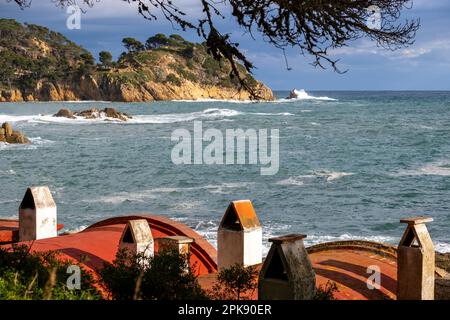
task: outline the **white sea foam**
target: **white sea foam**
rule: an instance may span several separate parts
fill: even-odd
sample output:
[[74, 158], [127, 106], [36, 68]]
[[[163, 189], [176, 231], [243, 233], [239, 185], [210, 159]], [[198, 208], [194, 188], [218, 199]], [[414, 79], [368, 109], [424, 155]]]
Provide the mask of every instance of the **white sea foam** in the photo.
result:
[[320, 177], [325, 177], [327, 182], [330, 182], [341, 178], [344, 177], [353, 175], [355, 173], [343, 172], [325, 171], [319, 171], [314, 174]]
[[219, 102], [224, 103], [243, 104], [244, 104], [264, 102], [266, 101], [248, 100], [226, 99], [214, 99], [204, 98], [201, 98], [193, 100], [186, 99], [176, 100], [172, 100], [172, 102], [177, 102], [196, 103], [204, 103]]
[[[7, 220], [18, 220], [18, 215], [1, 215], [0, 213], [0, 219]], [[16, 201], [20, 201], [17, 199], [13, 200], [3, 201], [0, 200], [0, 204], [7, 203], [15, 202]]]
[[435, 250], [441, 253], [450, 253], [450, 244], [448, 243], [441, 242], [437, 241], [434, 242]]
[[344, 177], [353, 175], [355, 173], [346, 172], [324, 171], [314, 171], [313, 173], [308, 175], [304, 175], [292, 176], [282, 180], [276, 182], [276, 184], [289, 186], [290, 185], [297, 186], [301, 186], [316, 179], [325, 179], [326, 182], [331, 182], [339, 179]]
[[418, 176], [423, 175], [446, 176], [450, 176], [450, 161], [445, 160], [443, 161], [438, 161], [430, 163], [416, 169], [402, 170], [396, 173], [392, 174], [392, 176]]
[[394, 237], [388, 236], [377, 235], [371, 236], [366, 236], [354, 235], [347, 233], [338, 236], [324, 235], [313, 235], [315, 234], [309, 235], [305, 240], [305, 245], [313, 245], [321, 243], [336, 241], [357, 240], [361, 240], [377, 242], [382, 243], [394, 243], [398, 242], [398, 239]]
[[30, 137], [29, 139], [31, 143], [29, 144], [11, 144], [4, 142], [0, 142], [0, 151], [7, 150], [34, 150], [45, 145], [51, 144], [55, 142], [54, 141], [45, 139], [43, 139], [40, 137]]
[[290, 185], [297, 186], [301, 186], [305, 184], [305, 179], [308, 178], [313, 178], [314, 176], [310, 175], [312, 176], [301, 175], [303, 176], [296, 176], [290, 177], [286, 179], [281, 180], [277, 182], [276, 183], [276, 184], [281, 185], [286, 185], [286, 186]]
[[296, 98], [289, 99], [285, 98], [277, 100], [276, 102], [292, 102], [306, 100], [329, 101], [337, 101], [337, 99], [332, 98], [324, 96], [320, 97], [316, 97], [308, 94], [304, 89], [298, 90], [295, 89], [294, 91], [297, 96]]
[[83, 200], [84, 202], [93, 203], [107, 203], [117, 205], [126, 202], [139, 202], [144, 203], [150, 200], [159, 198], [163, 195], [178, 192], [187, 192], [203, 190], [213, 194], [228, 194], [238, 188], [245, 188], [256, 183], [252, 182], [237, 182], [235, 183], [224, 183], [217, 185], [210, 185], [194, 187], [164, 188], [154, 188], [145, 190], [141, 190], [137, 192], [121, 192], [110, 195], [98, 197], [93, 199], [91, 198]]
[[0, 175], [15, 175], [17, 174], [15, 170], [11, 169], [8, 170], [0, 171]]
[[40, 138], [42, 137], [35, 137], [33, 138], [29, 138], [32, 144], [39, 145], [41, 145], [52, 144], [56, 142], [51, 140]]
[[217, 248], [217, 239], [218, 221], [208, 220], [206, 221], [200, 221], [196, 222], [194, 226], [192, 226], [195, 232], [196, 231], [197, 232], [203, 237], [212, 245], [216, 248]]
[[204, 204], [204, 202], [202, 201], [198, 201], [194, 200], [192, 201], [188, 201], [176, 203], [172, 208], [174, 210], [179, 211], [196, 209], [201, 208]]
[[288, 112], [284, 112], [282, 113], [247, 113], [250, 114], [254, 115], [271, 116], [292, 116], [296, 115]]
[[222, 108], [210, 108], [202, 111], [198, 111], [189, 113], [173, 113], [163, 114], [141, 115], [134, 115], [133, 118], [125, 122], [117, 119], [104, 116], [104, 114], [100, 114], [98, 118], [92, 119], [86, 119], [82, 117], [76, 117], [73, 119], [62, 117], [55, 117], [51, 115], [44, 115], [40, 114], [36, 115], [19, 116], [11, 115], [0, 115], [0, 123], [6, 122], [15, 123], [19, 122], [47, 124], [94, 124], [105, 123], [128, 124], [163, 124], [183, 122], [198, 120], [224, 120], [241, 115], [277, 116], [293, 116], [294, 114], [286, 112], [280, 113], [245, 113], [237, 110]]
[[86, 229], [89, 226], [83, 225], [82, 226], [76, 227], [72, 229], [66, 230], [62, 230], [61, 234], [62, 233], [69, 234], [73, 234], [78, 233]]

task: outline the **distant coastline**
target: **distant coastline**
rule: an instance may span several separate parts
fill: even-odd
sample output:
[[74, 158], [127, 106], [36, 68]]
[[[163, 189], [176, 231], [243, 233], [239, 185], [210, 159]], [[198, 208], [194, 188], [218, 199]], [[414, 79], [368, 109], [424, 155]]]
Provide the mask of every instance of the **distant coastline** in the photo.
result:
[[0, 102], [43, 101], [87, 101], [139, 102], [177, 100], [217, 99], [222, 100], [251, 100], [255, 95], [262, 100], [274, 100], [272, 90], [257, 80], [241, 65], [237, 64], [241, 78], [245, 80], [248, 89], [242, 87], [237, 79], [230, 78], [231, 65], [225, 61], [216, 61], [208, 54], [204, 45], [187, 41], [178, 35], [167, 36], [160, 34], [148, 38], [145, 45], [133, 38], [123, 38], [123, 44], [127, 50], [115, 62], [109, 52], [103, 50], [99, 55], [100, 63], [97, 63], [91, 53], [60, 34], [38, 25], [23, 24], [11, 19], [0, 19], [0, 69], [3, 73], [0, 77]]

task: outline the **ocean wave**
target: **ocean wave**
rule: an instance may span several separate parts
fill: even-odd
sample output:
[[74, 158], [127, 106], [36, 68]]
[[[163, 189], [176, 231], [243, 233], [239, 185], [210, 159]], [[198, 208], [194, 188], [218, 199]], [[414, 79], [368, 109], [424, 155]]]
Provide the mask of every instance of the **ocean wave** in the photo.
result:
[[145, 123], [162, 124], [169, 123], [186, 122], [196, 120], [218, 120], [230, 117], [233, 117], [244, 114], [242, 112], [231, 109], [227, 109], [212, 108], [201, 111], [188, 113], [160, 114], [162, 115], [141, 115], [135, 116], [130, 120], [126, 123]]
[[326, 171], [314, 171], [313, 173], [308, 175], [304, 175], [292, 176], [282, 180], [275, 183], [278, 185], [283, 185], [287, 186], [291, 185], [296, 186], [301, 186], [308, 182], [310, 182], [318, 178], [325, 179], [326, 182], [331, 182], [339, 179], [344, 177], [353, 175], [355, 173], [348, 172]]
[[42, 146], [54, 143], [54, 141], [45, 139], [43, 139], [40, 137], [30, 137], [29, 139], [31, 143], [29, 144], [11, 144], [4, 142], [0, 142], [0, 151], [5, 150], [12, 150], [10, 149], [18, 150], [16, 149], [23, 150], [34, 150]]
[[238, 104], [242, 104], [257, 103], [264, 102], [266, 101], [248, 100], [226, 99], [216, 99], [204, 98], [201, 98], [192, 100], [187, 99], [175, 100], [171, 100], [171, 102], [176, 102], [195, 103], [211, 103], [216, 102], [227, 103]]
[[254, 115], [271, 116], [292, 116], [296, 115], [288, 112], [284, 112], [282, 113], [246, 113], [249, 114]]
[[308, 246], [328, 242], [338, 241], [357, 240], [362, 240], [375, 242], [382, 243], [397, 243], [399, 239], [391, 236], [376, 235], [368, 236], [362, 236], [354, 235], [347, 233], [338, 236], [326, 235], [308, 235], [304, 242]]
[[443, 161], [438, 161], [430, 163], [416, 169], [402, 170], [398, 172], [390, 175], [397, 177], [400, 176], [419, 176], [423, 175], [444, 176], [450, 176], [450, 161], [445, 160]]
[[[210, 185], [194, 187], [176, 187], [172, 188], [168, 187], [160, 188], [155, 188], [133, 192], [121, 192], [96, 198], [91, 198], [83, 200], [84, 202], [91, 203], [106, 203], [116, 205], [127, 202], [139, 202], [144, 203], [150, 200], [159, 198], [163, 195], [179, 192], [206, 191], [212, 194], [228, 194], [239, 188], [247, 188], [250, 186], [256, 184], [253, 182], [238, 182], [234, 183], [224, 183], [217, 185]], [[178, 205], [174, 204], [176, 209]], [[186, 206], [185, 209], [189, 209]]]
[[7, 115], [0, 115], [0, 123], [6, 122], [15, 123], [19, 122], [47, 124], [95, 124], [104, 123], [127, 124], [165, 124], [183, 122], [187, 122], [197, 120], [224, 120], [241, 115], [277, 116], [294, 116], [294, 114], [286, 112], [278, 113], [245, 113], [237, 110], [222, 108], [210, 108], [202, 111], [198, 111], [190, 113], [174, 113], [164, 114], [142, 115], [134, 115], [133, 118], [125, 122], [114, 118], [105, 117], [101, 117], [94, 119], [86, 119], [82, 117], [76, 117], [72, 119], [61, 117], [55, 117], [51, 115], [44, 115], [40, 114], [36, 115], [21, 116]]
[[191, 227], [204, 238], [213, 246], [217, 249], [217, 232], [220, 221], [206, 220], [202, 221], [202, 220], [197, 222], [196, 223], [189, 226]]
[[52, 144], [56, 142], [51, 140], [40, 138], [42, 137], [35, 137], [33, 138], [29, 138], [32, 144], [39, 145], [41, 145]]
[[320, 177], [325, 177], [327, 182], [330, 182], [344, 177], [353, 175], [354, 173], [347, 172], [343, 172], [325, 171], [319, 171], [314, 174]]
[[15, 175], [17, 174], [15, 170], [11, 169], [8, 170], [0, 171], [0, 175]]
[[73, 234], [78, 233], [86, 229], [89, 226], [83, 225], [82, 226], [76, 227], [72, 229], [64, 230], [60, 233], [65, 234]]
[[434, 242], [435, 249], [437, 252], [444, 253], [450, 253], [450, 244], [448, 243], [441, 242], [437, 241]]
[[293, 102], [307, 100], [327, 101], [338, 101], [337, 99], [331, 98], [326, 96], [318, 97], [313, 96], [308, 94], [304, 89], [298, 90], [295, 89], [294, 91], [297, 96], [296, 98], [288, 99], [289, 98], [284, 98], [276, 100], [276, 102]]

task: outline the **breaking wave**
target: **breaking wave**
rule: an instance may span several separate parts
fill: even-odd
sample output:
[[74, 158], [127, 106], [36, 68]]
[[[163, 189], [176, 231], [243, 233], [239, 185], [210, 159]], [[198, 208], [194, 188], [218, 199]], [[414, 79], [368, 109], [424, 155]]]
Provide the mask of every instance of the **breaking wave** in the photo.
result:
[[216, 99], [202, 98], [198, 98], [200, 99], [191, 100], [187, 99], [177, 100], [170, 100], [173, 102], [178, 102], [197, 103], [207, 103], [218, 102], [225, 103], [242, 104], [257, 103], [261, 101], [247, 100], [227, 99]]
[[297, 96], [296, 98], [292, 98], [292, 99], [285, 98], [277, 100], [277, 102], [292, 102], [305, 100], [309, 100], [328, 101], [339, 101], [336, 99], [324, 96], [320, 97], [316, 97], [308, 94], [304, 89], [298, 90], [294, 89], [294, 91]]
[[294, 114], [286, 112], [280, 113], [246, 113], [236, 110], [223, 108], [210, 108], [202, 111], [198, 111], [189, 113], [174, 113], [164, 114], [142, 115], [134, 115], [133, 118], [125, 122], [114, 118], [105, 117], [101, 117], [94, 119], [86, 119], [82, 117], [76, 117], [75, 119], [71, 119], [62, 117], [54, 117], [51, 115], [44, 115], [40, 114], [36, 115], [19, 116], [7, 115], [0, 115], [0, 123], [6, 122], [15, 123], [19, 122], [49, 124], [88, 124], [109, 123], [132, 124], [165, 124], [183, 122], [187, 122], [197, 120], [221, 120], [242, 115], [275, 116], [293, 116]]
[[44, 139], [40, 137], [36, 137], [32, 138], [33, 137], [29, 138], [29, 139], [31, 143], [29, 144], [11, 144], [4, 142], [0, 142], [0, 151], [13, 149], [14, 150], [34, 150], [38, 148], [49, 144], [53, 144], [54, 142], [55, 141]]

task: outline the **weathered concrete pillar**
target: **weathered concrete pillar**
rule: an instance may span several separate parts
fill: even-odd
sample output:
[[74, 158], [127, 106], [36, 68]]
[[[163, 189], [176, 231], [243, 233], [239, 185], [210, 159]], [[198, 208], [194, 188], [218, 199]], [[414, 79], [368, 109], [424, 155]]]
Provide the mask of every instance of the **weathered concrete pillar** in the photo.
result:
[[165, 250], [173, 250], [177, 251], [180, 255], [187, 255], [188, 259], [185, 271], [188, 272], [190, 271], [190, 247], [194, 240], [194, 239], [188, 237], [182, 236], [166, 236], [168, 237], [157, 238], [156, 240], [157, 242], [158, 252], [162, 252]]
[[146, 219], [139, 219], [135, 220], [129, 220], [122, 234], [119, 244], [119, 250], [127, 250], [130, 254], [140, 255], [139, 259], [140, 258], [144, 259], [152, 257], [154, 254], [154, 242], [150, 227]]
[[57, 236], [57, 208], [50, 191], [48, 187], [44, 186], [39, 187], [32, 187], [28, 188], [22, 201], [19, 208], [19, 241], [39, 240], [40, 239], [55, 237]]
[[434, 300], [435, 270], [435, 252], [433, 243], [425, 224], [434, 220], [429, 217], [417, 217], [399, 220], [402, 223], [407, 223], [407, 227], [398, 247], [397, 300]]
[[263, 265], [259, 275], [258, 286], [258, 299], [263, 300], [311, 300], [315, 296], [316, 288], [316, 283], [315, 274], [307, 252], [304, 246], [303, 239], [307, 236], [298, 234], [294, 234], [285, 236], [269, 239], [272, 245]]
[[190, 252], [190, 246], [194, 241], [194, 239], [188, 237], [182, 236], [168, 236], [166, 237], [158, 238], [156, 239], [157, 243], [158, 251], [169, 250], [176, 250], [181, 254], [189, 254]]
[[217, 254], [218, 258], [218, 266], [219, 270], [229, 267], [237, 263], [246, 266], [256, 265], [262, 263], [262, 229], [258, 218], [250, 200], [232, 201], [226, 211], [219, 226], [218, 233], [218, 250]]

